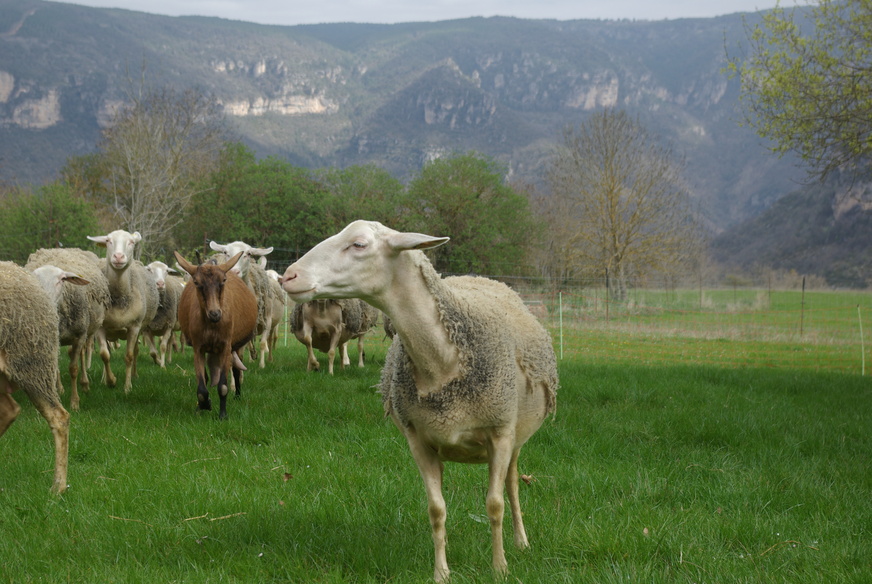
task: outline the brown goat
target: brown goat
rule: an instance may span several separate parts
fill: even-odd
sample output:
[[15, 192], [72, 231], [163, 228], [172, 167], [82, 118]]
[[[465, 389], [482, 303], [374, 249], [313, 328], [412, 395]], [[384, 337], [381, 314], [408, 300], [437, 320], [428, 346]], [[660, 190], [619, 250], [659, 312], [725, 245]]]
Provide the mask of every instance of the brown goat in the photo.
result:
[[237, 398], [241, 391], [241, 372], [244, 368], [237, 352], [253, 339], [257, 322], [258, 306], [254, 293], [241, 279], [230, 271], [242, 254], [237, 254], [225, 263], [218, 265], [208, 263], [195, 266], [178, 253], [174, 252], [179, 265], [191, 275], [191, 280], [185, 287], [179, 302], [179, 322], [182, 332], [194, 351], [194, 363], [198, 386], [197, 391], [198, 403], [200, 410], [211, 410], [205, 366], [208, 359], [210, 385], [217, 386], [220, 398], [220, 419], [226, 418], [226, 399], [229, 391], [228, 374], [232, 366]]

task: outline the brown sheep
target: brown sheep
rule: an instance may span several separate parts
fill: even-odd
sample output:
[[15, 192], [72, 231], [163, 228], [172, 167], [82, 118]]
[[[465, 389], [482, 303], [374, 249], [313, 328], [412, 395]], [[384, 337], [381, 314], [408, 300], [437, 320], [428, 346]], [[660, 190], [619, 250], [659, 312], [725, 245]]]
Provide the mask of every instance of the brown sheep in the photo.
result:
[[191, 275], [191, 280], [184, 288], [179, 304], [179, 324], [187, 342], [193, 347], [194, 363], [198, 386], [197, 391], [199, 409], [211, 410], [205, 366], [208, 360], [210, 385], [217, 386], [220, 398], [220, 419], [226, 418], [226, 399], [229, 391], [228, 375], [232, 367], [237, 396], [241, 395], [241, 373], [245, 368], [238, 356], [238, 352], [254, 337], [258, 313], [257, 299], [252, 291], [240, 278], [230, 271], [242, 255], [238, 253], [225, 263], [219, 265], [208, 263], [195, 266], [178, 253], [174, 252], [179, 265]]
[[48, 423], [54, 436], [55, 448], [54, 492], [61, 493], [67, 488], [67, 479], [70, 414], [63, 408], [57, 392], [59, 337], [58, 318], [56, 308], [35, 278], [22, 268], [10, 262], [0, 262], [0, 382], [0, 437], [17, 417], [21, 409], [11, 395], [17, 388], [24, 392]]

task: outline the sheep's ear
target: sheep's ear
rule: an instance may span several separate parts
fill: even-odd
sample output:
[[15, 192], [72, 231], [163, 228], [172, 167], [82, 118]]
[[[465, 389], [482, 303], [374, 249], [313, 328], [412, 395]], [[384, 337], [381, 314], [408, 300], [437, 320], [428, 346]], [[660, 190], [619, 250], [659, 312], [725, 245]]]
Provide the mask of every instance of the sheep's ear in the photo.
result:
[[65, 282], [77, 285], [87, 285], [91, 282], [74, 273], [70, 272], [64, 272], [62, 275], [62, 280]]
[[396, 233], [390, 235], [387, 241], [391, 248], [396, 251], [403, 251], [416, 249], [421, 250], [437, 247], [444, 244], [449, 241], [450, 237], [436, 237], [418, 233]]
[[222, 252], [226, 251], [226, 245], [223, 245], [218, 243], [213, 240], [214, 241], [210, 241], [210, 248], [215, 251]]
[[178, 265], [192, 276], [196, 273], [197, 267], [192, 264], [185, 259], [178, 251], [173, 251], [174, 255], [177, 261]]
[[134, 243], [139, 243], [142, 239], [142, 238], [141, 234], [137, 231], [131, 234]]
[[271, 253], [274, 249], [274, 247], [269, 247], [267, 248], [251, 248], [249, 251], [251, 255], [256, 256], [265, 256]]
[[226, 273], [230, 271], [236, 264], [244, 252], [240, 251], [231, 258], [225, 263], [220, 265], [219, 267], [222, 271]]
[[96, 243], [98, 246], [105, 247], [107, 243], [108, 239], [108, 235], [103, 235], [101, 236], [87, 236], [88, 239]]

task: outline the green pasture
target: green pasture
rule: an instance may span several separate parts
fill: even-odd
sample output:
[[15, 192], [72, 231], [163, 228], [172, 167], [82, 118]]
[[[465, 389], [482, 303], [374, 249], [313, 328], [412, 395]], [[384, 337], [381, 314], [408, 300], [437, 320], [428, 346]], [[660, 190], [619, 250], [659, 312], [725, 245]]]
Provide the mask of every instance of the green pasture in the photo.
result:
[[[427, 582], [432, 576], [432, 548], [423, 486], [404, 440], [384, 415], [375, 389], [386, 345], [378, 339], [368, 344], [369, 365], [326, 374], [305, 372], [305, 353], [296, 342], [280, 347], [272, 364], [247, 372], [242, 397], [229, 402], [227, 421], [196, 410], [190, 348], [162, 372], [143, 354], [131, 394], [101, 385], [96, 362], [93, 387], [72, 419], [68, 492], [52, 496], [52, 442], [47, 426], [21, 394], [22, 416], [0, 440], [0, 582], [232, 583], [273, 582]], [[872, 392], [865, 376], [835, 371], [743, 366], [740, 355], [729, 357], [730, 366], [687, 365], [676, 351], [671, 361], [602, 363], [581, 353], [560, 361], [561, 385], [557, 412], [521, 451], [520, 470], [530, 479], [520, 487], [531, 550], [513, 550], [508, 517], [505, 528], [511, 582], [864, 583], [872, 581]], [[485, 517], [486, 468], [448, 463], [444, 487], [448, 510], [448, 558], [453, 582], [491, 582], [489, 529]], [[621, 335], [598, 336], [591, 331], [583, 343], [621, 345]], [[745, 344], [721, 340], [725, 353]]]
[[865, 373], [866, 361], [872, 366], [872, 294], [865, 292], [769, 290], [761, 289], [720, 289], [630, 290], [626, 301], [608, 300], [604, 289], [591, 288], [558, 294], [526, 294], [529, 304], [547, 314], [543, 316], [564, 356], [596, 363], [651, 365], [678, 363], [723, 366], [782, 367]]

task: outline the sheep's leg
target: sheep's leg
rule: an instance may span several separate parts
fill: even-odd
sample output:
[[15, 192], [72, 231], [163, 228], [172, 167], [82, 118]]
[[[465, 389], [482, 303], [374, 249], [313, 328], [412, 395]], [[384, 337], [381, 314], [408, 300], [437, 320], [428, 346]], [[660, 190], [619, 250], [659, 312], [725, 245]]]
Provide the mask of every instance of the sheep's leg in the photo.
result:
[[3, 374], [0, 372], [0, 436], [2, 436], [9, 427], [15, 420], [21, 411], [20, 407], [11, 395], [12, 386], [8, 382]]
[[341, 344], [341, 363], [343, 370], [346, 366], [350, 366], [350, 359], [348, 355], [348, 343], [347, 341]]
[[442, 480], [444, 467], [434, 451], [421, 443], [413, 427], [403, 429], [424, 484], [428, 502], [428, 510], [434, 547], [434, 581], [443, 583], [449, 579], [450, 573], [447, 562], [446, 551], [446, 523], [447, 509], [442, 493]]
[[270, 337], [272, 329], [272, 321], [271, 317], [268, 317], [264, 325], [264, 329], [260, 339], [260, 346], [259, 365], [261, 369], [265, 368], [266, 355], [270, 353]]
[[147, 331], [143, 331], [142, 336], [144, 338], [145, 342], [149, 349], [149, 354], [152, 359], [154, 363], [160, 365], [160, 357], [154, 340], [154, 336], [151, 331], [145, 330]]
[[519, 475], [517, 466], [520, 447], [513, 450], [505, 485], [510, 505], [512, 517], [514, 545], [519, 549], [526, 549], [529, 545], [523, 522], [518, 493], [519, 485]]
[[79, 372], [79, 365], [83, 348], [83, 343], [81, 339], [74, 339], [68, 352], [69, 358], [69, 366], [68, 368], [71, 381], [71, 386], [70, 409], [73, 411], [79, 411], [79, 397], [77, 388], [77, 384]]
[[132, 389], [132, 379], [136, 372], [135, 368], [138, 352], [138, 340], [140, 331], [140, 327], [136, 326], [130, 326], [127, 331], [125, 359], [125, 378], [124, 391], [127, 395]]
[[88, 392], [90, 388], [90, 381], [88, 375], [88, 370], [87, 355], [91, 349], [88, 348], [93, 346], [93, 340], [90, 336], [85, 342], [79, 355], [80, 361], [80, 383], [84, 392]]
[[47, 422], [53, 434], [55, 446], [55, 470], [52, 491], [56, 493], [63, 493], [67, 487], [68, 455], [69, 439], [69, 421], [70, 415], [59, 402], [45, 397], [35, 392], [28, 392], [28, 397]]
[[100, 356], [104, 364], [102, 380], [107, 387], [115, 387], [117, 381], [111, 369], [110, 362], [110, 354], [108, 341], [104, 330], [100, 329], [97, 334], [97, 340], [100, 351]]
[[363, 341], [363, 336], [357, 338], [358, 346], [358, 367], [364, 367], [365, 361], [365, 353]]
[[160, 338], [158, 353], [159, 355], [158, 364], [162, 369], [166, 369], [166, 364], [168, 357], [171, 361], [171, 353], [168, 351], [172, 334], [172, 330], [171, 329], [163, 333]]
[[502, 529], [505, 503], [503, 493], [504, 486], [507, 482], [514, 450], [514, 436], [492, 436], [489, 466], [489, 486], [486, 498], [486, 507], [491, 526], [492, 536], [492, 565], [495, 573], [505, 575], [508, 571], [504, 550]]

